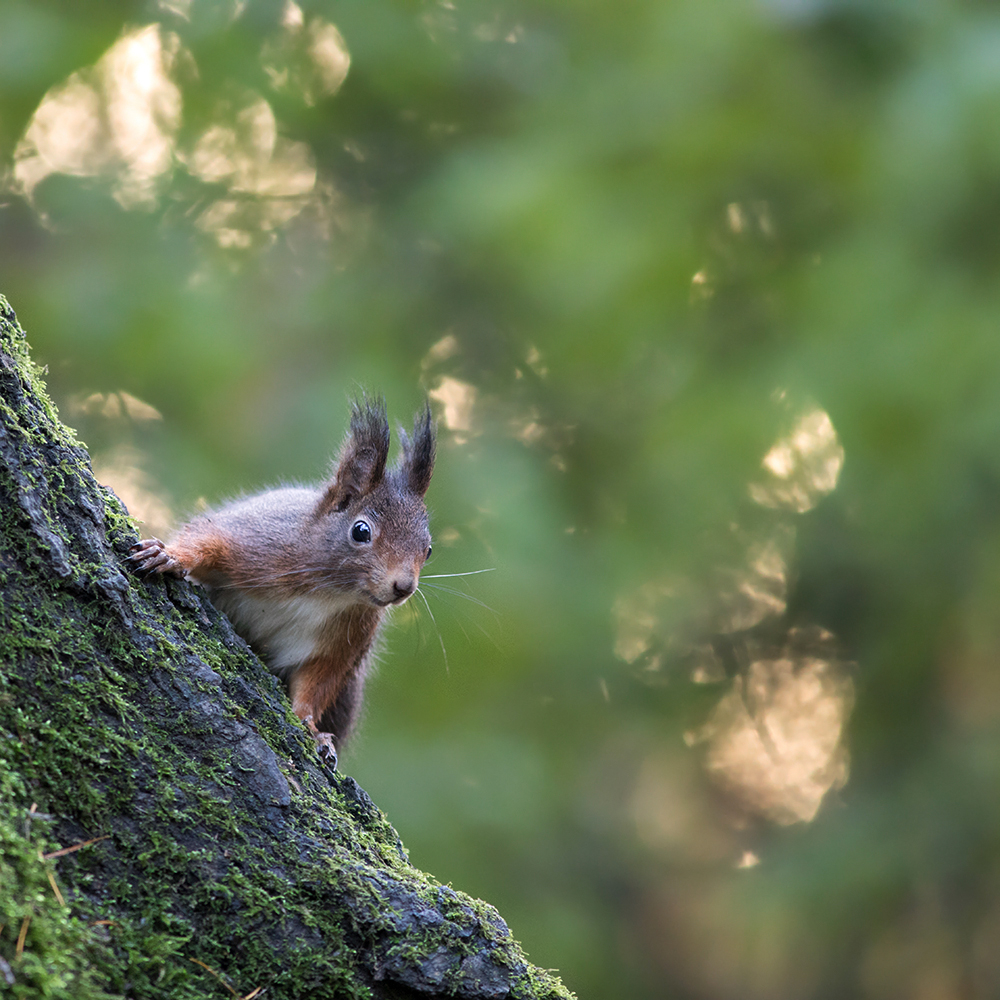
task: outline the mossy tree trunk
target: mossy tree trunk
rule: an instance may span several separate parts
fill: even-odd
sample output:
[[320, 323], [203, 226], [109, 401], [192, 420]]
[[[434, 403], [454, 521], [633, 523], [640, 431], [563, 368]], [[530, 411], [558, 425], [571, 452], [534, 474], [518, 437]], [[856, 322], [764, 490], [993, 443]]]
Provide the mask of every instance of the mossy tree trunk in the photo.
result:
[[451, 996], [533, 998], [570, 996], [555, 978], [529, 965], [497, 911], [412, 869], [395, 831], [355, 781], [325, 769], [277, 683], [201, 593], [183, 582], [135, 579], [122, 563], [137, 536], [120, 501], [92, 478], [87, 453], [58, 419], [33, 368], [14, 312], [0, 298], [0, 793], [0, 995], [74, 998], [246, 996], [261, 988], [268, 999], [294, 998]]

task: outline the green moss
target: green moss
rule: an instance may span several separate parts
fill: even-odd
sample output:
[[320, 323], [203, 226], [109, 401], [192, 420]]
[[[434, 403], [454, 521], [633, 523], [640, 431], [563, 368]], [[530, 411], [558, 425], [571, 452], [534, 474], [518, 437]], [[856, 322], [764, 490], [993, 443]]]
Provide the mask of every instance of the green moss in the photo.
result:
[[53, 848], [43, 832], [48, 820], [18, 803], [28, 799], [27, 789], [0, 744], [0, 800], [6, 804], [0, 815], [0, 972], [0, 994], [24, 1000], [41, 996], [53, 1000], [108, 1000], [113, 994], [106, 991], [102, 968], [110, 960], [99, 932], [72, 914], [69, 907], [57, 897], [56, 862], [43, 860], [41, 855]]

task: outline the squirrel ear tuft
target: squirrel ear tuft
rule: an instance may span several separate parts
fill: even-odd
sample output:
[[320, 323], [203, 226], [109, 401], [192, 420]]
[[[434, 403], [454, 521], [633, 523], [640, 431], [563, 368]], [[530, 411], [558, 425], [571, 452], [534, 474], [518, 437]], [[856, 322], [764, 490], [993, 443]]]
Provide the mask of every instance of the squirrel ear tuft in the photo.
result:
[[353, 401], [349, 433], [341, 450], [334, 476], [323, 496], [316, 513], [321, 515], [331, 510], [344, 510], [354, 497], [367, 493], [381, 481], [384, 475], [390, 444], [390, 433], [383, 399]]
[[424, 408], [415, 415], [413, 434], [412, 438], [400, 430], [403, 453], [402, 470], [408, 489], [415, 494], [422, 497], [427, 491], [433, 470], [435, 455], [435, 429], [429, 404], [425, 404]]

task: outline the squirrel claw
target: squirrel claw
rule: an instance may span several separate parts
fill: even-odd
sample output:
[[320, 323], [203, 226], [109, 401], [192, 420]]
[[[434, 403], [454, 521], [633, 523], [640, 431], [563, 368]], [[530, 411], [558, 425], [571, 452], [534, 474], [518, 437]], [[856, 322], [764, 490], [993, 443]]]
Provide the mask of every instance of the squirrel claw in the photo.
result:
[[143, 575], [154, 572], [162, 574], [167, 574], [183, 578], [185, 574], [183, 566], [167, 552], [165, 545], [160, 539], [151, 538], [142, 540], [131, 547], [127, 559], [132, 565], [136, 572]]
[[320, 734], [321, 737], [326, 737], [329, 741], [317, 738], [318, 750], [320, 758], [329, 765], [331, 770], [336, 771], [338, 766], [338, 756], [329, 734]]
[[338, 758], [333, 735], [329, 733], [320, 732], [316, 726], [313, 715], [309, 714], [302, 720], [317, 744], [320, 758], [325, 762], [329, 764], [332, 770], [337, 770]]

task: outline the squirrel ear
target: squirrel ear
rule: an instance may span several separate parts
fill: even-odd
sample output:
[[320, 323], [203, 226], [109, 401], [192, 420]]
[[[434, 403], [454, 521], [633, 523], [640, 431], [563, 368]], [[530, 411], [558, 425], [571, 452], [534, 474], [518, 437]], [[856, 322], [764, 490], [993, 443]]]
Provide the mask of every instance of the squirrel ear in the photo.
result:
[[367, 493], [379, 483], [384, 476], [390, 441], [390, 433], [383, 400], [363, 400], [353, 402], [349, 433], [341, 450], [334, 476], [316, 510], [317, 517], [332, 510], [344, 510], [354, 497]]
[[416, 414], [412, 439], [400, 430], [403, 453], [402, 471], [408, 488], [413, 493], [421, 497], [426, 493], [432, 475], [435, 457], [435, 429], [429, 404], [425, 404], [424, 409]]

